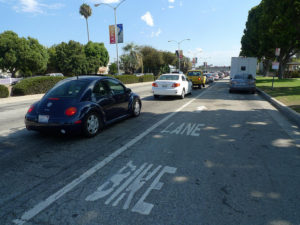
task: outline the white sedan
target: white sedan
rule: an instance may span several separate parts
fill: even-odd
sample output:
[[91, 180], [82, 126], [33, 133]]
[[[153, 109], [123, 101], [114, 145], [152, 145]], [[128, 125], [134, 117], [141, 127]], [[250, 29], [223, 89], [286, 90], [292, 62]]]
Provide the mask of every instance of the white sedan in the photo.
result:
[[178, 96], [182, 99], [184, 98], [186, 94], [191, 94], [192, 92], [192, 82], [188, 80], [188, 78], [183, 74], [162, 74], [156, 81], [152, 83], [152, 88], [153, 94], [156, 99], [160, 96]]

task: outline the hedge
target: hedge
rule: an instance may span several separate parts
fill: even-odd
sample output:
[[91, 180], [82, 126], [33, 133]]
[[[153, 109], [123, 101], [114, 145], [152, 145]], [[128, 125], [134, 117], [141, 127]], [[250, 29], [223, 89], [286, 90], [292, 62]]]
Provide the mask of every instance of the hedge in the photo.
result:
[[9, 92], [8, 87], [4, 86], [5, 85], [0, 85], [0, 98], [5, 98], [9, 96]]
[[300, 71], [290, 71], [288, 72], [285, 73], [285, 78], [300, 78]]
[[[55, 77], [45, 76], [41, 76], [39, 77], [25, 78], [15, 85], [13, 86], [12, 91], [12, 96], [18, 96], [34, 94], [41, 94], [46, 92], [50, 89], [58, 82], [63, 79], [65, 78], [63, 77]], [[111, 75], [107, 75], [107, 76], [116, 78], [125, 84], [129, 84], [143, 82], [147, 82], [154, 81], [154, 76], [152, 75], [134, 76], [136, 75], [119, 75], [115, 76]]]
[[58, 82], [64, 79], [64, 77], [56, 77], [43, 76], [39, 77], [26, 78], [20, 81], [20, 82], [13, 86], [12, 91], [12, 95], [14, 96], [18, 96], [34, 94], [41, 94], [46, 92], [50, 89]]

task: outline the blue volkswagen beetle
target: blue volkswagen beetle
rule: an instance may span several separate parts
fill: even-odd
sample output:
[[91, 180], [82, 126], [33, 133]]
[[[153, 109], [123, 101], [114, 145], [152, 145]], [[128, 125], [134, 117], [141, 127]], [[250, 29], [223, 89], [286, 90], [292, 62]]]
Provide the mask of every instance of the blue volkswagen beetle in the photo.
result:
[[28, 130], [43, 131], [50, 131], [59, 132], [64, 134], [69, 133], [81, 133], [88, 137], [93, 137], [99, 132], [103, 130], [104, 126], [131, 116], [136, 117], [140, 115], [142, 103], [140, 97], [127, 88], [118, 80], [113, 78], [102, 76], [77, 76], [79, 77], [68, 78], [61, 81], [45, 94], [41, 100], [31, 105], [25, 117], [25, 125]]

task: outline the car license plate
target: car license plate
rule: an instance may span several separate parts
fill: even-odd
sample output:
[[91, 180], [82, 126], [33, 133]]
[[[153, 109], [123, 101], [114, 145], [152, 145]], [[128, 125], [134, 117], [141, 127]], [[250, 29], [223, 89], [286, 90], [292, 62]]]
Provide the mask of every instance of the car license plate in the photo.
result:
[[166, 88], [168, 86], [166, 85], [162, 85], [162, 87]]
[[39, 115], [38, 118], [38, 122], [41, 123], [48, 123], [49, 117], [49, 115]]

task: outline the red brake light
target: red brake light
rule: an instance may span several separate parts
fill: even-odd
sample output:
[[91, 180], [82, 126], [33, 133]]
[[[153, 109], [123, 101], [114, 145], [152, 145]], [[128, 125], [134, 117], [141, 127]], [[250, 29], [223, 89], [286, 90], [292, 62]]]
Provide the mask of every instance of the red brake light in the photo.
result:
[[154, 87], [158, 87], [157, 83], [153, 82], [155, 83], [152, 83], [153, 88]]
[[180, 85], [180, 83], [174, 83], [173, 82], [172, 87], [179, 87]]
[[71, 107], [67, 109], [66, 108], [65, 115], [69, 116], [73, 116], [77, 111], [78, 110], [74, 107]]
[[201, 77], [199, 77], [198, 80], [201, 81]]
[[48, 98], [48, 100], [59, 100], [59, 98]]
[[30, 108], [29, 108], [27, 113], [31, 113], [33, 111], [34, 107], [35, 106], [31, 105]]

